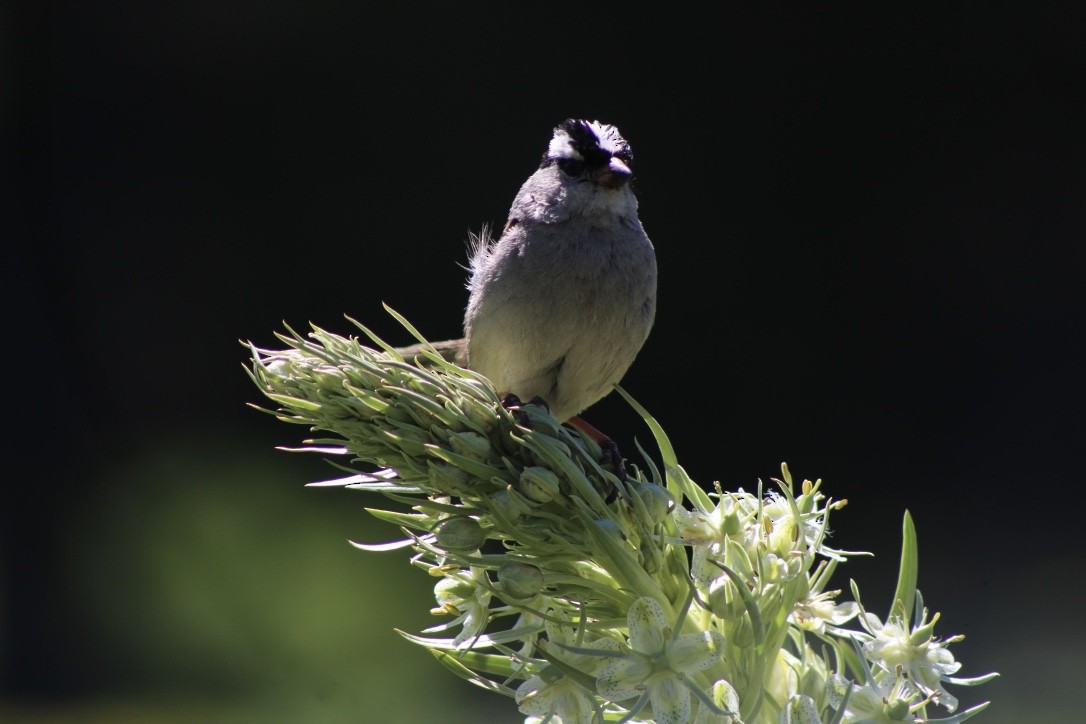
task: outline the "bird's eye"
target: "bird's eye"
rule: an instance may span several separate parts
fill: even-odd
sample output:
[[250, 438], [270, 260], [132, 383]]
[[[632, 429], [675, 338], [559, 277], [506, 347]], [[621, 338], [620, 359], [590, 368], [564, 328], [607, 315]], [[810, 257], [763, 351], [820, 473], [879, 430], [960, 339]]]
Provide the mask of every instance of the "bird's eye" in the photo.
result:
[[584, 170], [584, 162], [573, 158], [563, 158], [558, 161], [558, 166], [566, 175], [575, 177], [581, 175]]

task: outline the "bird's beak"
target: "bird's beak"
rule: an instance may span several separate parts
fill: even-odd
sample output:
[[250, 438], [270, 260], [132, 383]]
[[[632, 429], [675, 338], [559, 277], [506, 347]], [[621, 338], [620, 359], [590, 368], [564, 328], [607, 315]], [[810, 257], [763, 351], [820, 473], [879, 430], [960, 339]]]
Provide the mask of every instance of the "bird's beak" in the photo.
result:
[[601, 186], [612, 189], [618, 189], [627, 183], [632, 177], [632, 170], [620, 159], [612, 157], [607, 166], [594, 173], [592, 178], [593, 182]]

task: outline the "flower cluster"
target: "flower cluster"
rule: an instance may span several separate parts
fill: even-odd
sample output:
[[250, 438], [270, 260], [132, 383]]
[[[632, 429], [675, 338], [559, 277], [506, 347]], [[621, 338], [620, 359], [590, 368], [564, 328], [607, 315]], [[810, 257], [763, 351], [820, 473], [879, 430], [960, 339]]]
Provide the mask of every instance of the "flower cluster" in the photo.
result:
[[[979, 684], [995, 675], [960, 680], [948, 646], [961, 637], [938, 640], [915, 586], [915, 535], [907, 515], [897, 604], [885, 622], [862, 609], [855, 583], [852, 601], [837, 602], [840, 591], [827, 589], [832, 573], [850, 554], [827, 546], [829, 515], [845, 504], [824, 496], [821, 481], [794, 483], [786, 465], [770, 490], [705, 491], [685, 473], [658, 423], [620, 389], [653, 431], [663, 464], [614, 471], [596, 442], [557, 421], [539, 404], [506, 408], [486, 378], [447, 362], [397, 316], [422, 343], [418, 357], [408, 359], [358, 324], [373, 346], [315, 328], [309, 335], [281, 334], [285, 350], [252, 349], [250, 375], [283, 421], [303, 425], [318, 434], [301, 449], [347, 457], [350, 475], [320, 484], [383, 494], [398, 506], [369, 512], [403, 529], [405, 539], [378, 545], [355, 544], [366, 550], [411, 549], [413, 563], [437, 578], [433, 611], [445, 621], [407, 639], [431, 649], [451, 670], [483, 688], [511, 697], [530, 723], [581, 724], [609, 721], [698, 722], [815, 722], [962, 721], [985, 709], [986, 703], [961, 712], [945, 684]], [[931, 720], [928, 709], [943, 706], [952, 716]], [[359, 462], [381, 468], [364, 474], [349, 466]]]

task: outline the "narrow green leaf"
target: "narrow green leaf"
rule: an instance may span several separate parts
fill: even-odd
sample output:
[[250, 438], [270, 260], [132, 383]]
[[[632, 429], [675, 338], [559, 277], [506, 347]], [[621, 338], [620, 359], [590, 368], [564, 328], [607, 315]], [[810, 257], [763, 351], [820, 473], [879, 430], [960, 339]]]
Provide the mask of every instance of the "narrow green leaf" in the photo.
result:
[[423, 344], [430, 345], [430, 343], [404, 316], [397, 312], [390, 306], [386, 303], [382, 303], [383, 308], [394, 318], [417, 340]]
[[654, 578], [647, 574], [630, 553], [629, 545], [621, 542], [608, 530], [598, 522], [587, 518], [590, 514], [586, 511], [585, 528], [589, 535], [596, 553], [604, 557], [604, 561], [600, 561], [621, 587], [634, 593], [638, 596], [646, 596], [656, 599], [665, 609], [665, 613], [669, 620], [675, 619], [675, 612]]
[[507, 669], [511, 669], [508, 657], [467, 653], [467, 655], [454, 655], [438, 649], [431, 649], [430, 651], [438, 661], [463, 679], [490, 692], [510, 696], [514, 695], [512, 690], [477, 674], [469, 668], [461, 663], [460, 659], [472, 658], [470, 659], [484, 658], [504, 661]]
[[738, 573], [719, 561], [711, 561], [727, 574], [741, 598], [747, 611], [751, 623], [754, 640], [756, 645], [761, 645], [765, 640], [765, 630], [758, 604], [748, 587], [746, 582]]
[[930, 724], [958, 724], [982, 712], [989, 706], [990, 702], [985, 702], [969, 709], [958, 713], [949, 717], [933, 719], [925, 719]]
[[662, 427], [656, 419], [628, 393], [620, 385], [615, 385], [615, 390], [638, 412], [650, 429], [660, 450], [665, 469], [668, 490], [678, 501], [684, 496], [691, 501], [700, 509], [709, 510], [714, 507], [708, 496], [688, 475], [678, 463], [674, 449]]
[[[596, 692], [596, 684], [595, 677], [582, 671], [553, 655], [548, 651], [546, 646], [541, 643], [538, 650], [540, 656], [549, 662], [551, 666], [560, 671], [567, 677], [573, 680], [590, 692]], [[606, 652], [609, 654], [613, 652]]]
[[430, 516], [402, 513], [371, 508], [363, 508], [370, 514], [379, 519], [400, 526], [420, 530], [428, 530], [433, 523], [433, 518]]
[[505, 480], [506, 476], [504, 471], [472, 458], [453, 452], [435, 444], [428, 444], [421, 445], [424, 452], [433, 457], [453, 465], [469, 474], [486, 481], [496, 478]]
[[[918, 574], [918, 547], [916, 531], [910, 513], [906, 510], [903, 523], [903, 538], [899, 576], [893, 602], [901, 601], [906, 618], [912, 614]], [[895, 610], [892, 603], [891, 613]], [[906, 626], [910, 622], [905, 620]]]
[[322, 406], [318, 403], [308, 400], [277, 393], [265, 392], [268, 398], [285, 406], [290, 408], [299, 409], [311, 412], [315, 412], [320, 410]]

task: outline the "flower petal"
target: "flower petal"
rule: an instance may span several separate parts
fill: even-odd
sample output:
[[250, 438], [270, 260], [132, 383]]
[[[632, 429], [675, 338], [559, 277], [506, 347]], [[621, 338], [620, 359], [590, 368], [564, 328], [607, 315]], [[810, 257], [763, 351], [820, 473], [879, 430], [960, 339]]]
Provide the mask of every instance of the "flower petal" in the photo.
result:
[[697, 633], [684, 635], [667, 644], [667, 656], [671, 667], [676, 671], [687, 673], [691, 673], [703, 670], [711, 666], [721, 658], [725, 643], [724, 636], [716, 631], [705, 631]]
[[690, 722], [692, 713], [691, 696], [690, 692], [677, 676], [671, 675], [664, 675], [652, 682], [651, 698], [656, 724], [686, 724]]
[[636, 600], [631, 606], [628, 613], [628, 623], [630, 646], [636, 651], [651, 655], [663, 652], [665, 641], [664, 632], [667, 622], [660, 604], [652, 598], [643, 597]]
[[597, 691], [599, 695], [611, 701], [617, 702], [642, 694], [646, 688], [645, 681], [651, 673], [651, 666], [646, 658], [636, 653], [624, 658], [611, 660], [601, 669], [596, 678]]

